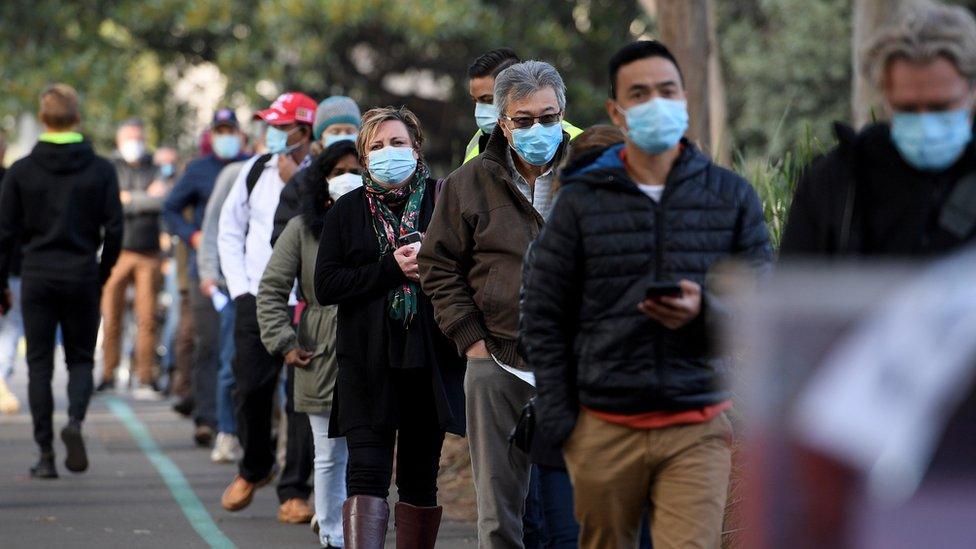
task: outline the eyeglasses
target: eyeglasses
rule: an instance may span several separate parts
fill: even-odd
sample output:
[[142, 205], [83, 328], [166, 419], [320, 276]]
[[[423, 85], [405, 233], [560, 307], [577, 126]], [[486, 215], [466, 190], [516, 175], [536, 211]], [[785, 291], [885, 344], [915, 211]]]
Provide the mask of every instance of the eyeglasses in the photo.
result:
[[511, 121], [516, 129], [524, 129], [529, 128], [534, 125], [536, 121], [545, 126], [550, 126], [560, 122], [563, 111], [556, 112], [558, 113], [545, 114], [537, 117], [527, 116], [510, 117], [502, 114], [501, 118]]

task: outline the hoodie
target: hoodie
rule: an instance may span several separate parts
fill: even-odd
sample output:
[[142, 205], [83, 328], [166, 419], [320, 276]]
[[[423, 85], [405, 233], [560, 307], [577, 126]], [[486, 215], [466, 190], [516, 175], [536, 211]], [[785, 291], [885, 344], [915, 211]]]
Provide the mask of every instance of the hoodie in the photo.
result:
[[9, 169], [0, 192], [0, 287], [5, 287], [14, 256], [15, 242], [20, 238], [23, 256], [22, 277], [74, 281], [87, 280], [105, 282], [119, 255], [123, 231], [123, 217], [116, 174], [110, 162], [96, 155], [90, 143], [86, 142], [59, 144], [39, 142], [28, 156], [14, 163]]

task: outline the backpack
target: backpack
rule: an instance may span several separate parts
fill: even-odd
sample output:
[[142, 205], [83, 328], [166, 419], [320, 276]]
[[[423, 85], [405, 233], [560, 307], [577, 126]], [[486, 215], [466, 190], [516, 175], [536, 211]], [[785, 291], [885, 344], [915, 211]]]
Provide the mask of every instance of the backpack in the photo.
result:
[[251, 167], [246, 177], [246, 187], [248, 200], [264, 170], [265, 165], [271, 158], [274, 154], [269, 153], [261, 155]]

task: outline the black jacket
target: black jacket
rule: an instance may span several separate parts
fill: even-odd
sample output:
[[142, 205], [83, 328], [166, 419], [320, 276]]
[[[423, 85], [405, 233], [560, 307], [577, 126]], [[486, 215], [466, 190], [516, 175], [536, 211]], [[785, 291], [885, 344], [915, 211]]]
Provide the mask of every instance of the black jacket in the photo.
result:
[[940, 254], [956, 249], [976, 236], [972, 230], [961, 236], [945, 229], [938, 221], [949, 196], [966, 174], [976, 174], [976, 144], [971, 144], [957, 163], [944, 172], [919, 172], [904, 161], [891, 141], [889, 125], [876, 123], [857, 134], [845, 126], [834, 126], [840, 144], [827, 154], [815, 160], [805, 171], [796, 190], [781, 244], [781, 256], [863, 255], [901, 257]]
[[[547, 224], [536, 242], [523, 281], [522, 342], [528, 363], [536, 373], [540, 427], [557, 444], [565, 440], [575, 424], [579, 405], [599, 411], [627, 414], [699, 408], [730, 398], [723, 384], [725, 363], [710, 351], [709, 326], [719, 312], [718, 302], [707, 294], [706, 277], [713, 264], [734, 255], [763, 270], [773, 257], [760, 202], [753, 188], [739, 176], [714, 164], [685, 140], [683, 151], [669, 174], [660, 204], [643, 194], [630, 179], [619, 156], [623, 144], [610, 147], [595, 162], [579, 170], [564, 172], [563, 185]], [[677, 281], [683, 278], [699, 283], [706, 290], [700, 317], [679, 330], [669, 330], [643, 316], [636, 308], [652, 281]]]
[[[91, 280], [105, 282], [119, 255], [123, 233], [123, 219], [115, 170], [110, 162], [96, 155], [90, 143], [58, 144], [39, 142], [29, 155], [14, 163], [5, 177], [0, 198], [0, 285], [5, 286], [10, 269], [16, 240], [20, 238], [23, 251], [22, 276], [57, 280]], [[96, 256], [98, 248], [102, 247], [101, 260]]]
[[[390, 382], [391, 355], [398, 354], [405, 361], [409, 359], [405, 351], [391, 348], [391, 331], [404, 329], [391, 323], [387, 293], [406, 279], [391, 253], [381, 257], [364, 189], [360, 188], [341, 196], [327, 213], [318, 252], [315, 277], [316, 298], [322, 304], [338, 304], [337, 344], [338, 376], [329, 431], [338, 436], [353, 427], [389, 428], [398, 426], [399, 408], [412, 405], [408, 395], [400, 394]], [[463, 434], [465, 425], [463, 388], [464, 362], [449, 339], [442, 334], [436, 324], [430, 299], [422, 292], [418, 296], [418, 313], [406, 334], [405, 348], [420, 349], [426, 363], [418, 366], [430, 368], [435, 403], [441, 427], [452, 433]], [[435, 180], [429, 179], [419, 217], [418, 230], [425, 233], [433, 211]]]
[[125, 232], [123, 242], [123, 250], [154, 254], [160, 250], [160, 219], [165, 197], [151, 197], [146, 191], [159, 174], [159, 170], [153, 165], [151, 157], [146, 155], [134, 166], [115, 156], [112, 160], [117, 172], [119, 189], [130, 193], [130, 201], [122, 207], [125, 217]]
[[309, 169], [307, 167], [296, 172], [290, 180], [285, 185], [280, 195], [278, 206], [274, 215], [274, 222], [271, 240], [271, 245], [273, 246], [291, 219], [296, 216], [302, 213], [303, 209], [302, 202], [302, 186]]

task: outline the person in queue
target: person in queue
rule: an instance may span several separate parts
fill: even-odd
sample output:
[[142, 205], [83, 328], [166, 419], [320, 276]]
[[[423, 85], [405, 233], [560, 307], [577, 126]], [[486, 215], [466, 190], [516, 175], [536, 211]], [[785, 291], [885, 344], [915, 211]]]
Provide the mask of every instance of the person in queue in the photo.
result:
[[435, 182], [421, 153], [424, 137], [418, 118], [406, 108], [371, 109], [364, 114], [357, 145], [363, 172], [363, 186], [339, 198], [326, 216], [316, 265], [315, 288], [317, 302], [338, 305], [337, 351], [338, 375], [330, 422], [332, 436], [345, 436], [349, 454], [347, 481], [348, 498], [342, 507], [345, 547], [377, 549], [384, 546], [389, 510], [387, 502], [396, 446], [396, 482], [399, 498], [395, 511], [397, 547], [434, 548], [442, 512], [437, 503], [437, 474], [445, 432], [464, 433], [463, 363], [448, 339], [438, 330], [429, 298], [420, 289], [416, 250], [433, 214]]

